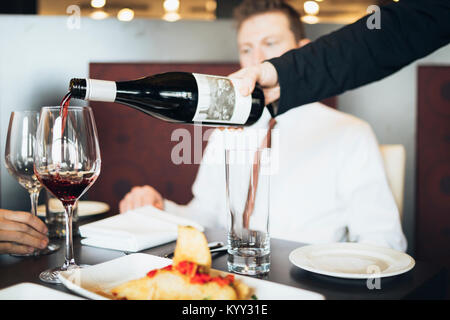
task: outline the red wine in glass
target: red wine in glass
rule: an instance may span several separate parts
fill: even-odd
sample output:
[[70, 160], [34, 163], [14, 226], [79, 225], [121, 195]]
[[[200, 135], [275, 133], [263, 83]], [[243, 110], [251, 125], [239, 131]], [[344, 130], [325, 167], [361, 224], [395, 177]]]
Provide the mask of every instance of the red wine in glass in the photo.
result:
[[74, 205], [76, 201], [83, 193], [95, 180], [98, 176], [92, 176], [88, 178], [77, 179], [75, 180], [71, 178], [65, 178], [56, 173], [56, 174], [41, 175], [39, 179], [44, 186], [49, 190], [62, 202], [64, 206], [70, 205]]

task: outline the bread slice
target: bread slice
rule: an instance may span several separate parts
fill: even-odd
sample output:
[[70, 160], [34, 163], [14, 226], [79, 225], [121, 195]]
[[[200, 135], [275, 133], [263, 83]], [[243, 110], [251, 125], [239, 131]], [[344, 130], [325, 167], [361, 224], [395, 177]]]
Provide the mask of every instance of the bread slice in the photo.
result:
[[189, 226], [180, 226], [178, 229], [178, 236], [173, 260], [173, 264], [176, 265], [183, 261], [187, 261], [192, 262], [198, 265], [203, 272], [208, 272], [211, 266], [211, 254], [209, 249], [207, 240], [204, 234], [200, 231], [193, 227]]

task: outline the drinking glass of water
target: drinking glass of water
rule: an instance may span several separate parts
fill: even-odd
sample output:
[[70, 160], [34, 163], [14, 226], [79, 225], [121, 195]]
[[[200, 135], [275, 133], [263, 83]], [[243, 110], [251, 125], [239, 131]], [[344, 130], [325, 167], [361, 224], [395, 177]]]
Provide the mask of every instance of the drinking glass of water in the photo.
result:
[[271, 152], [269, 148], [263, 149], [225, 149], [226, 190], [228, 219], [228, 271], [248, 275], [261, 275], [270, 271], [269, 209], [270, 165]]

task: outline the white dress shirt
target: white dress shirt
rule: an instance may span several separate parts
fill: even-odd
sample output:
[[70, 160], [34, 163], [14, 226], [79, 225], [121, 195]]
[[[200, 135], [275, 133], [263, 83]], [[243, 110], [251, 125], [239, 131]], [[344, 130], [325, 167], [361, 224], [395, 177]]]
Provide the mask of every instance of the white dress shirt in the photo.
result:
[[[369, 124], [355, 117], [333, 109], [319, 103], [312, 103], [291, 110], [277, 117], [277, 123], [273, 131], [272, 142], [272, 155], [277, 157], [277, 169], [271, 177], [270, 194], [270, 237], [312, 244], [348, 241], [366, 243], [389, 247], [402, 251], [406, 251], [406, 240], [402, 231], [399, 213], [387, 181], [377, 140]], [[165, 199], [165, 210], [194, 219], [206, 227], [219, 228], [227, 228], [227, 219], [223, 136], [225, 131], [215, 130], [211, 135], [192, 190], [194, 197], [187, 205], [179, 205]], [[258, 131], [259, 141], [264, 138], [270, 117], [266, 109], [262, 117], [253, 125], [234, 135]], [[218, 161], [206, 161], [214, 157]]]

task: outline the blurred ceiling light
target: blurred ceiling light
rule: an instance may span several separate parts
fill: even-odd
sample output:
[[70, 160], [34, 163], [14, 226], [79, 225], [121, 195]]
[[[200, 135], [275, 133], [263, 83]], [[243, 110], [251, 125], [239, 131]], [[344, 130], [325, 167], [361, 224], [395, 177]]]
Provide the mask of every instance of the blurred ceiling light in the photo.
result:
[[309, 24], [315, 24], [319, 22], [319, 18], [317, 16], [313, 15], [305, 15], [301, 17], [301, 20], [306, 23]]
[[164, 14], [162, 18], [163, 19], [170, 22], [174, 22], [180, 19], [182, 17], [176, 12], [168, 12]]
[[307, 15], [315, 15], [319, 13], [319, 5], [317, 2], [313, 1], [306, 1], [304, 4], [304, 10]]
[[93, 12], [90, 15], [91, 18], [97, 20], [101, 20], [106, 18], [110, 15], [108, 13], [102, 10], [97, 10]]
[[217, 6], [217, 2], [214, 0], [207, 0], [205, 4], [205, 7], [207, 11], [211, 12], [216, 10]]
[[101, 8], [105, 6], [106, 2], [106, 0], [91, 0], [91, 6], [95, 8]]
[[180, 4], [179, 0], [165, 0], [163, 4], [164, 10], [167, 12], [174, 12], [178, 11]]
[[134, 16], [134, 11], [128, 8], [124, 8], [119, 11], [117, 15], [118, 20], [122, 21], [126, 21], [127, 22], [133, 20]]

